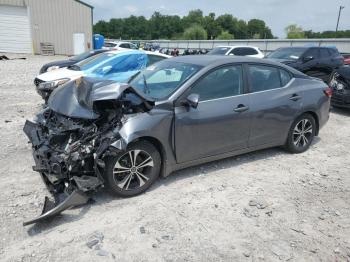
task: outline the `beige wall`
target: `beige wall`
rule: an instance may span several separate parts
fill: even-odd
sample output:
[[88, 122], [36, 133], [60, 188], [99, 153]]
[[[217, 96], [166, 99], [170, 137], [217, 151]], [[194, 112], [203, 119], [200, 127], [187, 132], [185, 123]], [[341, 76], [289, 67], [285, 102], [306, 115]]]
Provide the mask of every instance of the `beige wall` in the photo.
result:
[[88, 43], [90, 43], [90, 47], [92, 47], [92, 9], [74, 0], [0, 0], [0, 4], [23, 6], [23, 5], [28, 6], [30, 16], [33, 47], [35, 53], [40, 53], [40, 42], [50, 42], [54, 44], [56, 54], [73, 55], [73, 33], [85, 33], [85, 49], [88, 50]]

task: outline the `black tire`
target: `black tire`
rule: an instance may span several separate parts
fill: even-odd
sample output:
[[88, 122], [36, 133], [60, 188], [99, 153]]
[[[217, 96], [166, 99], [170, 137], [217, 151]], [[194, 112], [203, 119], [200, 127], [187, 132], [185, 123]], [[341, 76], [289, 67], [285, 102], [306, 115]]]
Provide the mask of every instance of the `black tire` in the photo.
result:
[[[135, 196], [144, 192], [156, 181], [159, 176], [161, 167], [161, 158], [160, 154], [154, 145], [146, 141], [139, 141], [132, 144], [126, 149], [126, 151], [114, 157], [108, 157], [104, 160], [106, 165], [103, 173], [106, 187], [115, 195], [123, 197], [130, 197]], [[132, 163], [135, 155], [136, 155], [136, 163], [132, 172]], [[137, 165], [141, 166], [145, 162], [144, 167], [136, 168]], [[146, 163], [148, 156], [152, 159]], [[129, 171], [128, 171], [124, 168], [129, 168]], [[129, 175], [131, 179], [127, 179]], [[143, 156], [146, 159], [142, 159]], [[154, 166], [151, 166], [152, 162]]]
[[[288, 138], [285, 146], [286, 150], [292, 153], [302, 153], [306, 151], [310, 146], [311, 145], [316, 133], [316, 129], [317, 127], [316, 122], [313, 116], [309, 114], [304, 114], [300, 116], [299, 116], [293, 123], [289, 131]], [[304, 130], [307, 130], [307, 132], [301, 131], [303, 132], [299, 132], [299, 134], [303, 134], [303, 136], [298, 135], [298, 131], [296, 130], [300, 130], [304, 123], [306, 123], [305, 126]], [[311, 132], [309, 129], [311, 126]]]

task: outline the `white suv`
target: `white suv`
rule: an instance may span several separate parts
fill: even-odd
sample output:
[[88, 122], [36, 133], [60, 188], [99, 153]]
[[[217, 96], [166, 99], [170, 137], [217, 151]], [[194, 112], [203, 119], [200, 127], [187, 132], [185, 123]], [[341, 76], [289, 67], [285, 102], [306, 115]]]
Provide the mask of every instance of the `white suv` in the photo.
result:
[[259, 58], [264, 58], [264, 54], [263, 53], [258, 47], [250, 46], [220, 46], [213, 48], [209, 53], [208, 51], [208, 55], [228, 55], [241, 56], [245, 56]]

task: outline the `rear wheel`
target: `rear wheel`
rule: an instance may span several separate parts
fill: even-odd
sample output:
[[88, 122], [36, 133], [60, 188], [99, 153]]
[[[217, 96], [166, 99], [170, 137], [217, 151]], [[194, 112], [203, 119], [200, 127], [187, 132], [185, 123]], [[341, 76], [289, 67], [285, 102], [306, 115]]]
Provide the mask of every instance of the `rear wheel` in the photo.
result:
[[113, 193], [119, 196], [126, 197], [130, 197], [142, 193], [148, 189], [159, 176], [161, 164], [161, 158], [157, 149], [150, 143], [146, 141], [140, 141], [129, 146], [125, 152], [114, 157], [109, 157], [105, 160], [106, 164], [104, 175], [106, 179], [106, 185], [111, 191]]
[[294, 153], [301, 153], [306, 151], [310, 146], [313, 140], [316, 133], [316, 124], [315, 120], [313, 116], [309, 114], [303, 114], [296, 119], [292, 125], [288, 136], [286, 144], [286, 148], [289, 152]]

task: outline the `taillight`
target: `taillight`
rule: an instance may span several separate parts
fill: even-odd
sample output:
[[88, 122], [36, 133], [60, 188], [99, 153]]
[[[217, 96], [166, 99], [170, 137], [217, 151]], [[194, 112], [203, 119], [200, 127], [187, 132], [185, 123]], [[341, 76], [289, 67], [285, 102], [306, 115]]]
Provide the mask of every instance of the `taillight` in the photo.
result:
[[330, 87], [329, 87], [325, 89], [324, 92], [325, 95], [330, 98], [332, 97], [333, 91]]

